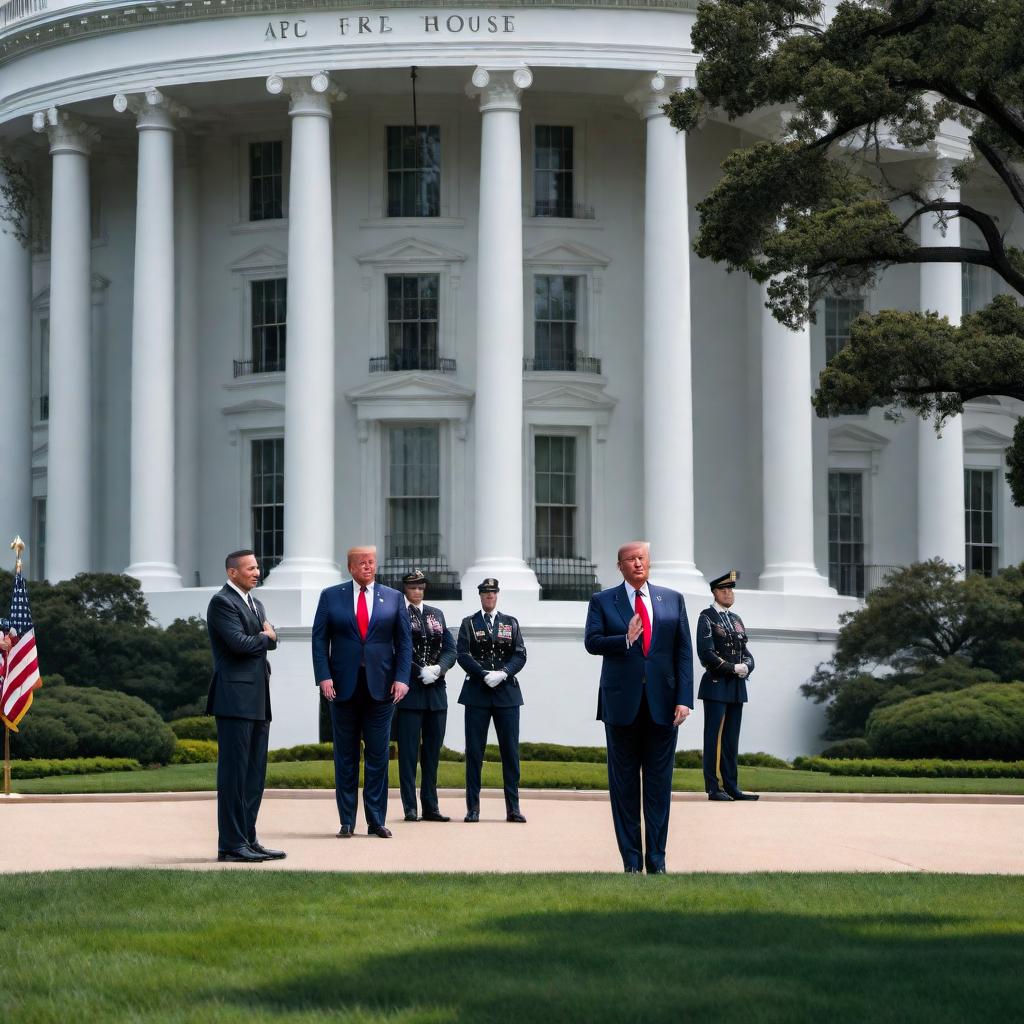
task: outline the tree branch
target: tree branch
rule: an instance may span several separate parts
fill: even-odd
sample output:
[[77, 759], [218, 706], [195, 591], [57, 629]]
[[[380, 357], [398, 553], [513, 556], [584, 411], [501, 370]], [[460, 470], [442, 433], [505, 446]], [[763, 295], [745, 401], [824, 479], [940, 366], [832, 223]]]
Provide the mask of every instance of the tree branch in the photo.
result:
[[1019, 207], [1024, 209], [1024, 179], [1013, 169], [1009, 160], [985, 140], [972, 136], [972, 143], [1002, 180]]

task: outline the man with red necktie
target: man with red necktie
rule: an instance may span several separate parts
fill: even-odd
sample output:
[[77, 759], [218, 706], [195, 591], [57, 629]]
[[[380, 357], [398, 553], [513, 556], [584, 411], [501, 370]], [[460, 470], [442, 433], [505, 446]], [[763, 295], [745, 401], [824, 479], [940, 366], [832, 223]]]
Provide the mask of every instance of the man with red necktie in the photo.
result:
[[[591, 597], [585, 629], [586, 651], [603, 657], [597, 717], [605, 723], [610, 798], [616, 836], [626, 873], [664, 873], [677, 727], [689, 716], [693, 703], [692, 647], [684, 599], [678, 592], [649, 584], [650, 556], [647, 542], [629, 542], [618, 550], [618, 565], [624, 583]], [[647, 842], [641, 838], [641, 806]]]
[[408, 693], [412, 654], [411, 628], [403, 597], [398, 591], [376, 583], [376, 547], [354, 547], [348, 551], [348, 569], [353, 581], [327, 588], [321, 594], [312, 629], [312, 650], [315, 678], [324, 698], [330, 703], [334, 748], [337, 805], [340, 819], [339, 839], [352, 837], [355, 825], [361, 739], [364, 746], [364, 777], [363, 800], [369, 835], [390, 839], [392, 834], [386, 826], [389, 740], [394, 707]]

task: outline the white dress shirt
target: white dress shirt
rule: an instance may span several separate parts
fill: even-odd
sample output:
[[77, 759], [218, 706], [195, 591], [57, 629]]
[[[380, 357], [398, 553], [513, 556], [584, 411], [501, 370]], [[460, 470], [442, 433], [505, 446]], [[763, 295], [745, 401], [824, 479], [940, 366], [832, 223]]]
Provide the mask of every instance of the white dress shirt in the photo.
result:
[[[253, 598], [251, 605], [250, 603], [250, 596], [251, 592], [245, 592], [233, 582], [229, 578], [225, 583], [238, 594], [246, 605], [251, 610], [255, 609], [255, 602]], [[258, 610], [255, 613], [258, 620], [260, 618]]]

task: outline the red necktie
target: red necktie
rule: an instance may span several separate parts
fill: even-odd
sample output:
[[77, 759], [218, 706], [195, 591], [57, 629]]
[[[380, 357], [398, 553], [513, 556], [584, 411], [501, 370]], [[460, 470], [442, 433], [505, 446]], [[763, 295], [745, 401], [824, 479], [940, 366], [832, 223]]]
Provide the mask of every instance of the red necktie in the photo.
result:
[[357, 603], [357, 623], [361, 638], [364, 642], [368, 632], [369, 618], [366, 594], [366, 587], [361, 587]]
[[645, 657], [649, 654], [651, 634], [651, 625], [648, 613], [640, 591], [636, 589], [635, 594], [635, 611], [641, 618], [643, 629], [642, 636], [643, 652]]

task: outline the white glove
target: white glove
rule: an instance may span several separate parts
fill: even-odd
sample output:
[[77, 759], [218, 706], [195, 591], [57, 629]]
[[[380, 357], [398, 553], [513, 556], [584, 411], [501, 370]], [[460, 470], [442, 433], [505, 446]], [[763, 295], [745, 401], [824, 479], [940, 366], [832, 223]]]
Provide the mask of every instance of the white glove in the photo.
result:
[[487, 671], [484, 676], [484, 681], [489, 687], [493, 688], [497, 686], [507, 678], [507, 673], [502, 670]]
[[420, 668], [420, 672], [421, 680], [424, 685], [430, 685], [436, 682], [440, 678], [441, 670], [439, 665], [425, 666]]
[[734, 666], [734, 672], [741, 679], [745, 679], [749, 673], [749, 669], [747, 665], [741, 662]]

